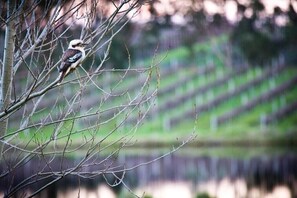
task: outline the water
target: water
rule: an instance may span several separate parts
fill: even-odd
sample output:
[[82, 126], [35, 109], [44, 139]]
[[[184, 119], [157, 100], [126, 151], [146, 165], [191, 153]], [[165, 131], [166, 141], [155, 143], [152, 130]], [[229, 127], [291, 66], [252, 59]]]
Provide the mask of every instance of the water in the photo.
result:
[[[200, 147], [198, 148], [184, 148], [166, 157], [153, 161], [159, 156], [169, 151], [171, 149], [132, 149], [123, 151], [120, 155], [114, 156], [103, 163], [99, 163], [105, 158], [96, 156], [92, 161], [87, 161], [84, 167], [73, 171], [70, 175], [65, 177], [54, 184], [49, 186], [49, 188], [39, 193], [37, 197], [77, 197], [78, 193], [81, 197], [97, 197], [100, 192], [104, 194], [103, 197], [107, 198], [118, 197], [133, 197], [128, 188], [140, 196], [144, 194], [156, 197], [166, 197], [170, 198], [177, 197], [207, 197], [207, 195], [213, 197], [263, 197], [267, 196], [282, 197], [297, 197], [297, 157], [295, 148], [245, 147]], [[66, 159], [58, 158], [34, 158], [19, 168], [13, 171], [10, 177], [5, 177], [0, 179], [0, 190], [4, 193], [9, 191], [29, 177], [43, 168], [43, 172], [38, 176], [24, 182], [30, 184], [24, 189], [17, 191], [17, 197], [24, 197], [24, 192], [28, 195], [57, 178], [61, 173], [61, 167], [71, 170], [82, 158], [80, 157], [70, 157]], [[41, 174], [46, 175], [51, 175], [36, 183], [36, 179], [42, 178]], [[77, 177], [77, 172], [86, 178]], [[122, 183], [118, 185], [116, 184], [123, 178]], [[2, 163], [2, 172], [6, 166]], [[90, 171], [91, 174], [82, 174]], [[107, 180], [110, 185], [105, 185]], [[116, 171], [124, 169], [128, 171]], [[110, 173], [116, 170], [115, 174]], [[131, 168], [135, 166], [139, 166], [136, 168]], [[110, 188], [111, 185], [116, 187]], [[151, 161], [155, 162], [147, 163]]]

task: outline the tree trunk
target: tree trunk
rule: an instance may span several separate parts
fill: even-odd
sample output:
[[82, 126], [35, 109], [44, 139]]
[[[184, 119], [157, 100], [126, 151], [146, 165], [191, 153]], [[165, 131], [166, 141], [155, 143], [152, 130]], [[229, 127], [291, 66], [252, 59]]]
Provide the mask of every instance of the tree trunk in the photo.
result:
[[[2, 71], [1, 82], [0, 104], [0, 108], [3, 112], [8, 106], [10, 102], [11, 96], [12, 73], [13, 69], [14, 53], [15, 38], [16, 34], [15, 27], [14, 10], [15, 6], [15, 2], [16, 1], [12, 0], [11, 1], [7, 1], [7, 22], [5, 31], [4, 52]], [[0, 121], [0, 136], [4, 136], [7, 131], [8, 122], [8, 118], [4, 118], [4, 119]], [[0, 145], [1, 147], [1, 152], [0, 156], [2, 157], [2, 150], [4, 145], [1, 141]]]

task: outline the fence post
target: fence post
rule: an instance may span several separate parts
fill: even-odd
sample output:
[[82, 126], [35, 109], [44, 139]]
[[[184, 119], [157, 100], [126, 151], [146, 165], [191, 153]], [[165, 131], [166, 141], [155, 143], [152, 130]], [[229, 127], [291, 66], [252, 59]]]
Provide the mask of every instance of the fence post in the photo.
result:
[[260, 116], [260, 128], [261, 130], [265, 129], [268, 123], [267, 122], [267, 117], [265, 113], [262, 113]]
[[241, 93], [241, 101], [242, 105], [243, 105], [247, 104], [249, 100], [247, 95], [243, 93], [242, 95]]
[[203, 104], [203, 97], [200, 95], [196, 97], [196, 106], [199, 106]]
[[272, 101], [271, 108], [272, 106], [272, 112], [276, 112], [278, 110], [278, 106], [276, 101]]
[[280, 106], [282, 107], [286, 106], [287, 103], [286, 98], [284, 95], [281, 95], [280, 100]]
[[247, 80], [251, 80], [254, 79], [254, 71], [250, 72], [248, 70], [247, 75]]
[[228, 90], [229, 92], [233, 92], [235, 89], [235, 84], [233, 79], [229, 79], [231, 80], [228, 80]]
[[256, 67], [256, 76], [258, 77], [262, 75], [262, 70], [258, 67]]
[[194, 90], [195, 86], [193, 82], [194, 81], [189, 81], [191, 82], [187, 82], [186, 85], [186, 89], [192, 91], [190, 90]]
[[214, 99], [214, 95], [213, 90], [209, 90], [208, 92], [207, 90], [207, 95], [206, 96], [208, 101], [212, 101]]
[[224, 75], [224, 73], [222, 69], [218, 69], [216, 73], [216, 79], [222, 78]]
[[216, 115], [212, 115], [210, 121], [210, 125], [211, 131], [217, 131], [218, 125], [218, 120]]
[[163, 130], [165, 131], [169, 131], [171, 128], [171, 123], [169, 118], [165, 113], [163, 120]]
[[269, 80], [269, 85], [270, 89], [274, 89], [276, 87], [276, 83], [274, 78], [273, 78]]

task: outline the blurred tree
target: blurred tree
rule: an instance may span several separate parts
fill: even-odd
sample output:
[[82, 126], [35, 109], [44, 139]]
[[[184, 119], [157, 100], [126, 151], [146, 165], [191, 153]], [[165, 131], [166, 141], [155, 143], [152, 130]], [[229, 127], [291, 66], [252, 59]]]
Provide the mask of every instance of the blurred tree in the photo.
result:
[[253, 64], [263, 64], [268, 60], [272, 58], [277, 55], [278, 50], [278, 46], [276, 42], [271, 39], [266, 35], [255, 28], [254, 24], [257, 17], [253, 17], [249, 18], [243, 17], [236, 27], [234, 29], [232, 33], [231, 38], [232, 42], [239, 47], [247, 59], [247, 60]]
[[[129, 65], [129, 59], [126, 58], [129, 56], [133, 57], [134, 55], [134, 50], [135, 50], [132, 44], [132, 41], [134, 29], [134, 24], [130, 22], [128, 22], [122, 29], [120, 33], [116, 35], [112, 41], [110, 48], [109, 59], [107, 62], [108, 67], [116, 69], [124, 69], [128, 67]], [[123, 24], [119, 24], [118, 26], [123, 26]]]
[[208, 29], [207, 15], [205, 11], [202, 6], [197, 12], [195, 9], [189, 9], [185, 15], [186, 23], [185, 27], [183, 27], [186, 33], [186, 35], [184, 36], [182, 41], [184, 45], [185, 45], [189, 52], [189, 58], [194, 61], [195, 55], [194, 45], [200, 37], [200, 39], [205, 36]]
[[283, 50], [284, 55], [286, 59], [287, 63], [294, 64], [296, 64], [297, 62], [297, 18], [297, 10], [296, 12], [291, 2], [289, 6], [289, 8], [286, 14], [287, 14], [289, 20], [285, 27], [284, 28], [284, 39], [285, 47]]
[[[296, 20], [297, 16], [293, 6], [290, 3], [288, 11], [282, 11], [279, 7], [275, 7], [272, 16], [270, 16], [266, 13], [264, 4], [259, 0], [252, 0], [243, 5], [238, 0], [237, 2], [238, 16], [241, 18], [232, 31], [231, 40], [241, 51], [248, 61], [253, 64], [258, 64], [262, 65], [276, 58], [281, 54], [284, 56], [287, 63], [296, 63], [296, 53], [297, 49], [296, 40], [297, 28]], [[288, 18], [288, 22], [280, 26], [277, 22], [277, 17]], [[250, 17], [246, 17], [246, 10], [248, 10], [252, 13]]]
[[[288, 63], [296, 62], [296, 50], [296, 27], [297, 15], [291, 0], [288, 10], [282, 10], [277, 6], [272, 14], [268, 14], [266, 10], [265, 5], [261, 0], [251, 0], [245, 1], [233, 0], [237, 5], [237, 21], [234, 25], [231, 35], [231, 41], [234, 45], [249, 62], [253, 64], [263, 64], [268, 63], [272, 60], [277, 58], [281, 53], [285, 58]], [[180, 29], [183, 33], [182, 42], [189, 50], [190, 57], [194, 57], [193, 44], [200, 39], [216, 33], [227, 32], [229, 25], [226, 19], [226, 14], [224, 8], [226, 4], [226, 0], [216, 0], [210, 1], [219, 7], [219, 11], [213, 15], [207, 12], [206, 4], [207, 0], [186, 0], [181, 3], [178, 1], [170, 1], [171, 9], [164, 9], [161, 14], [157, 8], [160, 2], [156, 1], [151, 2], [150, 12], [152, 16], [152, 21], [147, 24], [147, 40], [153, 45], [157, 44], [162, 28], [171, 27], [166, 25], [171, 23], [159, 23], [158, 21], [172, 21], [172, 16], [175, 15], [183, 16], [184, 22]], [[288, 19], [287, 23], [279, 25], [278, 19]], [[159, 20], [165, 16], [167, 20]]]

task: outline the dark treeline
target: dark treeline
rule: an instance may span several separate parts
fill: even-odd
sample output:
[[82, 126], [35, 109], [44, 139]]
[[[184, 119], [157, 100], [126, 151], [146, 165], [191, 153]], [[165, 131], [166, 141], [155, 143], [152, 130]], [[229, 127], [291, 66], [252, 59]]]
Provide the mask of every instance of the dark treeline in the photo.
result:
[[[148, 20], [144, 21], [140, 21], [137, 17], [131, 21], [124, 28], [114, 39], [111, 46], [111, 51], [107, 67], [118, 68], [125, 68], [128, 64], [128, 54], [130, 54], [132, 59], [143, 59], [154, 54], [156, 47], [160, 51], [167, 50], [182, 45], [187, 46], [193, 53], [193, 44], [210, 36], [219, 34], [223, 32], [231, 32], [230, 41], [236, 51], [253, 65], [258, 64], [264, 65], [274, 59], [281, 57], [285, 60], [287, 64], [293, 64], [297, 62], [297, 12], [292, 0], [288, 0], [288, 5], [287, 9], [283, 9], [278, 6], [274, 7], [273, 13], [267, 13], [265, 6], [261, 0], [250, 0], [243, 3], [237, 0], [233, 0], [237, 7], [236, 20], [232, 23], [226, 19], [226, 12], [223, 7], [227, 4], [227, 0], [213, 0], [212, 2], [220, 8], [220, 12], [213, 14], [208, 13], [204, 0], [195, 0], [176, 1], [172, 1], [169, 8], [162, 4], [162, 1], [152, 0], [146, 1], [138, 1], [146, 7], [145, 11], [150, 16]], [[56, 6], [58, 1], [36, 1], [32, 0], [32, 3], [25, 2], [29, 5], [21, 9], [32, 9], [32, 5], [39, 9], [41, 15], [45, 9]], [[109, 6], [113, 6], [111, 1], [101, 1], [100, 6], [96, 13], [98, 18], [104, 18], [108, 14]], [[1, 30], [4, 26], [3, 19], [5, 19], [5, 3], [2, 2], [0, 7], [1, 23]], [[69, 36], [74, 35], [80, 27], [76, 27], [69, 31]], [[39, 25], [50, 16], [41, 16]], [[175, 18], [178, 16], [182, 18], [182, 22], [176, 23]], [[59, 24], [60, 31], [68, 27]], [[67, 5], [73, 1], [63, 1]], [[25, 19], [20, 17], [20, 22]], [[114, 4], [119, 1], [113, 1]]]
[[244, 4], [237, 0], [232, 1], [237, 5], [236, 22], [232, 24], [227, 20], [225, 11], [223, 9], [227, 2], [226, 0], [212, 0], [216, 5], [222, 8], [222, 12], [214, 14], [210, 14], [206, 11], [206, 7], [203, 0], [196, 1], [188, 0], [188, 2], [183, 4], [173, 3], [174, 12], [160, 14], [158, 11], [159, 2], [153, 0], [150, 5], [150, 11], [152, 16], [152, 20], [148, 24], [146, 28], [152, 33], [157, 34], [164, 29], [173, 25], [172, 19], [175, 15], [179, 14], [184, 16], [185, 24], [180, 27], [181, 31], [185, 33], [185, 38], [182, 43], [189, 46], [200, 39], [213, 34], [231, 30], [231, 42], [236, 49], [252, 64], [263, 64], [268, 63], [272, 60], [281, 56], [288, 64], [293, 64], [297, 62], [297, 36], [297, 14], [296, 7], [293, 6], [293, 1], [288, 1], [288, 9], [283, 9], [278, 6], [274, 7], [273, 13], [267, 13], [265, 6], [261, 0], [253, 0], [247, 1]]

